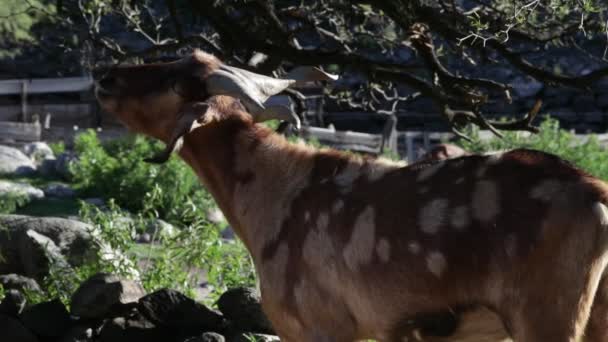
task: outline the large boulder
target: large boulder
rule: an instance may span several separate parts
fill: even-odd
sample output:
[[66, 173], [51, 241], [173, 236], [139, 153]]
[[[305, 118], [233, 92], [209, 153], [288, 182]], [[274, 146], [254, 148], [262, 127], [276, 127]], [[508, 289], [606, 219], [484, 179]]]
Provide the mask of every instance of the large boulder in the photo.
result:
[[36, 172], [36, 167], [33, 161], [29, 157], [19, 150], [15, 148], [7, 146], [0, 145], [0, 174], [18, 175], [21, 176], [26, 175], [30, 175]]
[[55, 168], [55, 173], [64, 179], [69, 180], [71, 179], [72, 175], [70, 168], [73, 163], [77, 162], [79, 156], [75, 152], [67, 151], [57, 156], [56, 160], [54, 164]]
[[218, 301], [218, 308], [231, 323], [231, 330], [245, 332], [264, 333], [273, 334], [274, 332], [271, 324], [262, 310], [259, 294], [253, 289], [249, 288], [233, 288], [221, 295]]
[[70, 328], [57, 342], [93, 342], [93, 329], [85, 325], [77, 325]]
[[23, 269], [23, 274], [42, 282], [52, 269], [63, 274], [69, 274], [73, 271], [62, 254], [58, 246], [48, 237], [33, 230], [27, 230], [24, 235], [19, 238], [18, 243], [18, 251]]
[[23, 145], [21, 149], [29, 158], [36, 161], [40, 161], [46, 159], [55, 159], [54, 153], [47, 143], [43, 142], [34, 142]]
[[212, 332], [202, 333], [204, 334], [195, 337], [191, 337], [185, 340], [184, 342], [224, 342], [226, 341], [225, 337], [217, 333]]
[[28, 200], [39, 199], [44, 198], [44, 192], [41, 190], [29, 184], [21, 182], [16, 182], [4, 180], [0, 180], [0, 198], [7, 196], [11, 196], [22, 197]]
[[119, 317], [108, 320], [103, 324], [95, 341], [100, 342], [171, 342], [180, 340], [179, 333], [166, 330], [160, 327], [157, 327], [142, 316], [138, 314], [134, 314], [127, 317]]
[[[51, 240], [58, 250], [72, 266], [79, 266], [89, 261], [95, 260], [99, 248], [92, 234], [93, 227], [79, 221], [48, 217], [33, 217], [18, 215], [0, 215], [0, 226], [4, 231], [0, 236], [0, 248], [3, 252], [3, 259], [0, 263], [0, 274], [15, 273], [24, 275], [24, 265], [29, 263], [28, 259], [34, 258], [40, 260], [42, 256], [33, 256], [32, 253], [38, 251], [28, 251], [26, 246], [31, 246], [31, 240], [44, 240], [44, 238], [37, 239], [38, 235], [26, 232], [33, 231]], [[23, 246], [20, 250], [18, 246]]]
[[25, 307], [26, 303], [26, 298], [19, 290], [11, 289], [6, 292], [4, 297], [0, 303], [0, 314], [7, 315], [12, 317], [16, 317], [22, 312]]
[[71, 322], [69, 314], [62, 302], [58, 298], [50, 301], [37, 304], [27, 308], [21, 313], [20, 318], [23, 325], [39, 337], [46, 339], [52, 338], [54, 339], [62, 336], [67, 332], [71, 325]]
[[72, 296], [71, 301], [71, 314], [83, 318], [101, 318], [120, 314], [136, 305], [139, 299], [145, 295], [143, 287], [138, 283], [132, 280], [126, 280], [111, 274], [99, 273], [86, 280], [80, 286]]
[[181, 331], [187, 333], [191, 336], [211, 331], [218, 332], [223, 332], [226, 328], [227, 324], [222, 315], [197, 302], [177, 291], [169, 289], [161, 289], [140, 299], [138, 309], [147, 319], [156, 325]]
[[39, 342], [35, 335], [26, 328], [15, 318], [0, 314], [0, 334], [2, 341], [19, 342]]
[[0, 276], [0, 283], [4, 289], [13, 289], [18, 290], [24, 292], [34, 292], [41, 293], [41, 289], [39, 285], [34, 279], [30, 278], [17, 274], [4, 274]]
[[76, 191], [67, 184], [59, 183], [53, 183], [47, 185], [43, 190], [46, 197], [63, 198], [72, 198], [76, 197]]

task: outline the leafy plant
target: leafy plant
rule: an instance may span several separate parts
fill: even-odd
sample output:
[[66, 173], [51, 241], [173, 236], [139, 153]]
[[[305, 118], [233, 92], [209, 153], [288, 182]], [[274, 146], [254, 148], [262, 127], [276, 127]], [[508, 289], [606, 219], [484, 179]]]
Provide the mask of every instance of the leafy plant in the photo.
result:
[[26, 204], [28, 201], [27, 197], [17, 194], [8, 193], [6, 194], [0, 194], [0, 214], [9, 214], [13, 213], [20, 207]]

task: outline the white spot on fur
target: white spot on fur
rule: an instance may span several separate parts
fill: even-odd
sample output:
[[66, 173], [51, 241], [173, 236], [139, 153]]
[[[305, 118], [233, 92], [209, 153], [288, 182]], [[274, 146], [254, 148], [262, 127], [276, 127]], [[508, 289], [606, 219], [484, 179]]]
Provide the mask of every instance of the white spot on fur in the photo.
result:
[[408, 243], [408, 249], [411, 253], [416, 255], [420, 253], [421, 249], [421, 248], [420, 244], [416, 241], [413, 241]]
[[444, 224], [446, 217], [446, 213], [448, 206], [448, 199], [435, 199], [430, 202], [422, 208], [420, 214], [419, 219], [419, 223], [421, 230], [425, 233], [429, 234], [433, 234], [437, 233], [440, 227]]
[[553, 200], [557, 194], [563, 190], [563, 186], [562, 182], [554, 179], [547, 180], [543, 180], [530, 191], [529, 196], [534, 199], [540, 200], [545, 202], [549, 202]]
[[472, 205], [473, 217], [482, 222], [487, 223], [494, 219], [499, 212], [499, 201], [497, 185], [491, 181], [480, 181], [475, 184], [473, 192]]
[[390, 245], [387, 239], [385, 238], [381, 238], [378, 242], [376, 247], [376, 251], [379, 257], [382, 262], [388, 262], [390, 258]]
[[333, 204], [332, 209], [332, 213], [336, 214], [342, 210], [344, 206], [344, 201], [340, 199], [339, 199]]
[[469, 209], [465, 206], [459, 206], [452, 209], [450, 216], [450, 223], [452, 227], [458, 231], [463, 231], [471, 222], [469, 213]]
[[329, 217], [327, 213], [322, 212], [318, 215], [317, 222], [317, 228], [320, 230], [326, 230], [329, 222]]
[[343, 256], [348, 267], [352, 270], [357, 270], [359, 266], [370, 262], [372, 258], [375, 246], [375, 212], [372, 206], [367, 206], [359, 215], [356, 219], [350, 238], [343, 251]]
[[434, 175], [444, 166], [445, 162], [443, 161], [439, 161], [432, 165], [428, 166], [421, 170], [419, 172], [416, 180], [419, 182], [423, 182], [429, 179]]
[[428, 270], [436, 276], [440, 277], [447, 267], [447, 263], [443, 254], [437, 251], [433, 251], [428, 254], [426, 259]]

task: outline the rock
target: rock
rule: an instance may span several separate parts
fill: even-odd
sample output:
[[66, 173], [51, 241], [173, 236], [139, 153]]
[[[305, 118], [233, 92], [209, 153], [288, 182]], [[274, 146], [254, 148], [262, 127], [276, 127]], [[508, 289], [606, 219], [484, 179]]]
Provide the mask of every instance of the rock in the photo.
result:
[[246, 333], [242, 333], [235, 336], [233, 336], [227, 341], [232, 342], [249, 342], [253, 341], [258, 342], [280, 342], [280, 340], [277, 336], [264, 334]]
[[208, 209], [206, 215], [207, 213], [207, 218], [211, 223], [215, 224], [219, 224], [225, 221], [225, 217], [223, 213], [220, 209], [216, 207], [211, 207], [213, 208]]
[[159, 237], [164, 238], [168, 238], [173, 237], [178, 233], [175, 227], [169, 223], [163, 220], [159, 219], [155, 219], [148, 222], [145, 233], [149, 234], [153, 238], [157, 238]]
[[36, 169], [34, 162], [18, 149], [12, 147], [0, 145], [0, 174], [8, 174], [21, 176], [25, 176], [30, 175], [35, 173]]
[[43, 190], [46, 197], [64, 198], [72, 198], [76, 197], [76, 191], [68, 185], [60, 183], [55, 183], [47, 185]]
[[0, 314], [0, 329], [2, 341], [19, 342], [39, 342], [35, 335], [22, 325], [17, 319], [4, 315]]
[[138, 234], [136, 241], [140, 243], [150, 243], [152, 240], [152, 236], [148, 233]]
[[15, 274], [7, 274], [3, 275], [0, 275], [0, 283], [4, 289], [13, 289], [24, 292], [42, 292], [42, 291], [39, 285], [35, 280], [21, 275]]
[[39, 175], [46, 177], [54, 177], [57, 175], [56, 170], [56, 159], [52, 158], [48, 158], [42, 160], [38, 162], [37, 169]]
[[105, 210], [107, 207], [105, 202], [106, 201], [101, 198], [87, 198], [82, 200], [84, 201], [84, 202], [97, 207], [102, 210]]
[[223, 336], [217, 333], [209, 332], [205, 333], [204, 333], [200, 336], [195, 337], [191, 337], [183, 342], [225, 342], [226, 340]]
[[14, 289], [9, 289], [11, 290], [6, 291], [5, 296], [0, 303], [0, 314], [7, 315], [7, 316], [16, 317], [22, 312], [25, 307], [26, 303], [26, 299], [24, 295], [19, 291]]
[[42, 142], [32, 142], [22, 146], [22, 150], [27, 156], [33, 160], [55, 159], [54, 153], [50, 147], [46, 143]]
[[34, 333], [39, 337], [48, 338], [57, 338], [63, 336], [68, 330], [70, 328], [71, 322], [69, 314], [62, 302], [58, 298], [50, 301], [34, 305], [24, 310], [20, 315], [20, 319], [24, 326]]
[[80, 286], [72, 296], [71, 301], [71, 314], [83, 318], [99, 318], [120, 313], [126, 309], [132, 307], [145, 293], [141, 285], [135, 281], [122, 279], [115, 275], [99, 273], [86, 280]]
[[67, 331], [57, 342], [93, 342], [93, 329], [87, 326], [74, 326]]
[[39, 199], [44, 198], [44, 192], [37, 188], [26, 183], [8, 181], [4, 180], [0, 180], [0, 196], [7, 195], [12, 195], [19, 196], [23, 197], [28, 200]]
[[243, 332], [268, 333], [273, 335], [274, 332], [271, 324], [262, 310], [259, 296], [255, 290], [250, 288], [233, 288], [221, 295], [218, 301], [218, 307], [221, 312], [227, 319], [231, 321], [231, 330], [235, 330]]
[[221, 231], [220, 236], [224, 239], [233, 240], [235, 239], [235, 235], [234, 231], [231, 226], [227, 226], [224, 230]]
[[521, 98], [525, 98], [529, 97], [534, 96], [543, 88], [543, 84], [530, 77], [516, 77], [509, 83], [513, 87], [516, 95]]
[[23, 267], [13, 267], [17, 265], [22, 265], [22, 261], [29, 257], [31, 253], [27, 253], [24, 255], [19, 255], [15, 242], [20, 240], [24, 236], [26, 231], [32, 230], [51, 239], [72, 266], [79, 266], [85, 263], [96, 260], [98, 255], [99, 247], [92, 234], [94, 230], [92, 226], [79, 221], [60, 218], [44, 217], [32, 217], [20, 215], [0, 215], [0, 225], [6, 229], [9, 234], [0, 234], [0, 249], [3, 250], [4, 264], [0, 264], [0, 274], [5, 273], [23, 273]]
[[69, 152], [65, 151], [67, 152], [62, 153], [56, 158], [55, 167], [55, 173], [65, 180], [70, 180], [72, 176], [70, 169], [70, 165], [78, 160], [78, 155], [74, 152]]
[[205, 305], [198, 303], [177, 291], [169, 289], [161, 289], [140, 299], [138, 307], [138, 311], [154, 324], [186, 332], [191, 334], [190, 336], [210, 331], [223, 332], [226, 326], [226, 322], [220, 314], [206, 307]]
[[59, 247], [49, 238], [33, 230], [27, 230], [24, 235], [18, 241], [19, 253], [23, 269], [24, 275], [31, 277], [41, 282], [49, 272], [52, 267], [63, 272], [70, 272], [71, 268], [61, 253]]
[[177, 332], [171, 332], [161, 328], [156, 327], [142, 316], [137, 314], [129, 317], [119, 317], [106, 321], [100, 330], [99, 335], [94, 341], [99, 342], [164, 342], [179, 341]]

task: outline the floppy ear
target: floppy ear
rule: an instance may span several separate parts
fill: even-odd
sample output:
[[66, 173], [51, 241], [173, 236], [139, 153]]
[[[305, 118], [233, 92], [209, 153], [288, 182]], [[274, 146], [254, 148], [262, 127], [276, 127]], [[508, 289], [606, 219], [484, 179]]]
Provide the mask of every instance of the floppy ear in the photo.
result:
[[183, 144], [183, 137], [195, 129], [204, 125], [205, 114], [209, 108], [208, 104], [204, 102], [196, 102], [198, 103], [189, 104], [178, 114], [179, 116], [176, 126], [164, 150], [154, 155], [153, 157], [144, 159], [145, 162], [156, 164], [161, 164], [166, 162], [170, 158], [171, 154], [180, 150]]

